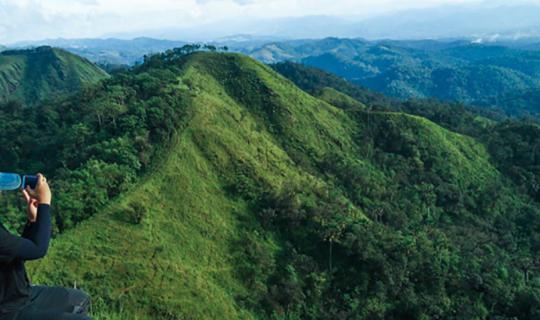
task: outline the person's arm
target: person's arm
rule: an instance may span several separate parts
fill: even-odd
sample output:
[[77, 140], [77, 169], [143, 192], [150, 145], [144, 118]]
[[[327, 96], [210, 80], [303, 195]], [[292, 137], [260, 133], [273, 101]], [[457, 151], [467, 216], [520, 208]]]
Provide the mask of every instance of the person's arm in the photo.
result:
[[28, 216], [28, 223], [24, 231], [15, 257], [24, 260], [33, 260], [41, 258], [46, 255], [49, 245], [51, 234], [51, 215], [50, 211], [51, 193], [46, 179], [42, 174], [38, 174], [39, 179], [35, 190], [28, 189], [22, 191], [27, 202], [28, 206], [27, 212]]
[[36, 234], [37, 228], [36, 222], [37, 216], [37, 206], [36, 208], [36, 219], [32, 220], [28, 220], [23, 231], [21, 235], [22, 238], [25, 238], [30, 240], [34, 239], [34, 235]]
[[50, 205], [46, 204], [38, 204], [37, 217], [36, 221], [26, 228], [22, 238], [17, 252], [16, 257], [22, 260], [33, 260], [42, 258], [46, 255], [49, 245], [51, 234], [51, 224]]
[[27, 203], [27, 223], [21, 236], [30, 240], [34, 239], [37, 229], [37, 224], [35, 223], [37, 219], [38, 209], [39, 204], [38, 200], [30, 196], [30, 193], [26, 190], [22, 190], [23, 196]]

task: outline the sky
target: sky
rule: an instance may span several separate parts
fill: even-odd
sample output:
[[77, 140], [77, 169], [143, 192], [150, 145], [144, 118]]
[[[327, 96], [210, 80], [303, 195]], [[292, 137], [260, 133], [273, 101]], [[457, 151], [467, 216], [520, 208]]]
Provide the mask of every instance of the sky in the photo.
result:
[[324, 15], [361, 19], [401, 10], [423, 8], [451, 4], [468, 4], [482, 2], [478, 0], [0, 0], [0, 43], [6, 44], [23, 41], [57, 38], [91, 38], [126, 33], [135, 34], [139, 31], [156, 30], [163, 28], [191, 28], [207, 24], [215, 24], [225, 20], [238, 22], [247, 19], [251, 19]]

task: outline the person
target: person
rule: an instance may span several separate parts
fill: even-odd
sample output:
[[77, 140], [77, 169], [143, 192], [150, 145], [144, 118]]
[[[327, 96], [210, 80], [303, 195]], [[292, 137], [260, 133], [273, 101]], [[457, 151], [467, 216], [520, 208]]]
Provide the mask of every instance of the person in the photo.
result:
[[51, 235], [51, 211], [50, 207], [52, 196], [47, 180], [42, 174], [38, 174], [38, 181], [34, 190], [28, 187], [21, 191], [27, 203], [28, 222], [20, 238], [8, 232], [0, 222], [0, 320], [90, 320], [87, 314], [90, 303], [89, 296], [80, 290], [57, 287], [31, 286], [24, 265], [25, 261], [43, 258], [47, 252]]

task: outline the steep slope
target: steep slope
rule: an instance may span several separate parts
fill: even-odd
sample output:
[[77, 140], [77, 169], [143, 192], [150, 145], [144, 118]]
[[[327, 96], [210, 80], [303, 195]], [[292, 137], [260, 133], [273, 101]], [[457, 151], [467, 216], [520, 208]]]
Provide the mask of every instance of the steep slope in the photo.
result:
[[313, 67], [291, 62], [284, 62], [272, 65], [273, 69], [293, 82], [299, 87], [309, 93], [336, 106], [346, 109], [355, 107], [355, 103], [351, 102], [351, 98], [372, 110], [387, 111], [400, 111], [424, 117], [446, 128], [456, 132], [476, 136], [489, 124], [504, 119], [503, 115], [478, 108], [468, 107], [458, 103], [449, 103], [433, 100], [421, 100], [415, 99], [404, 102], [379, 94], [332, 74]]
[[390, 109], [394, 106], [398, 105], [399, 101], [369, 90], [356, 84], [354, 84], [340, 77], [317, 68], [291, 62], [284, 62], [271, 65], [273, 69], [293, 82], [303, 90], [315, 96], [320, 96], [322, 92], [326, 88], [331, 88], [349, 96], [361, 103], [374, 107], [378, 107], [386, 109]]
[[[142, 314], [152, 319], [172, 317], [199, 319], [219, 318], [224, 319], [255, 318], [253, 314], [237, 303], [253, 294], [242, 283], [239, 273], [246, 263], [246, 241], [256, 241], [271, 256], [277, 249], [273, 239], [264, 239], [244, 229], [253, 218], [245, 201], [226, 191], [232, 187], [241, 189], [249, 186], [235, 180], [245, 178], [239, 170], [257, 177], [261, 184], [277, 189], [287, 181], [302, 184], [325, 184], [296, 165], [269, 132], [268, 123], [261, 121], [261, 110], [252, 109], [233, 100], [215, 77], [201, 69], [218, 71], [222, 66], [212, 66], [213, 59], [220, 61], [220, 57], [194, 56], [184, 67], [185, 72], [177, 89], [193, 95], [189, 112], [189, 125], [176, 137], [177, 141], [158, 169], [145, 181], [103, 213], [60, 238], [47, 260], [34, 266], [38, 274], [34, 281], [71, 284], [76, 283], [94, 292], [109, 303], [119, 303], [129, 309], [130, 314]], [[225, 68], [248, 68], [267, 80], [278, 87], [284, 99], [292, 98], [299, 103], [291, 112], [300, 113], [305, 122], [294, 125], [308, 130], [293, 132], [300, 139], [309, 134], [310, 147], [320, 153], [336, 143], [323, 140], [319, 130], [332, 133], [328, 138], [341, 140], [340, 120], [345, 120], [342, 112], [307, 95], [281, 79], [277, 79], [268, 69], [252, 61], [233, 57]], [[147, 213], [140, 225], [133, 225], [129, 214], [134, 207]], [[319, 125], [310, 126], [310, 120]], [[328, 119], [326, 123], [316, 118]]]
[[[35, 283], [76, 284], [93, 294], [105, 320], [115, 316], [120, 319], [325, 319], [346, 318], [365, 319], [442, 318], [529, 317], [537, 314], [538, 274], [533, 268], [523, 271], [520, 259], [536, 255], [537, 241], [531, 235], [540, 212], [534, 202], [518, 193], [491, 163], [485, 148], [471, 138], [447, 130], [423, 118], [400, 113], [366, 111], [342, 93], [326, 89], [326, 95], [347, 107], [342, 109], [309, 95], [269, 68], [241, 55], [198, 53], [180, 57], [158, 56], [145, 67], [159, 70], [154, 73], [178, 77], [161, 92], [182, 101], [186, 107], [184, 119], [176, 131], [170, 148], [163, 152], [161, 161], [139, 182], [97, 214], [55, 239], [47, 259], [30, 265]], [[134, 88], [128, 80], [124, 92]], [[519, 253], [512, 249], [519, 243]]]
[[52, 99], [58, 94], [75, 91], [88, 83], [93, 83], [108, 77], [107, 73], [86, 60], [62, 50], [49, 47], [40, 47], [35, 49], [25, 50], [12, 50], [0, 52], [0, 102], [12, 99], [18, 100], [28, 105], [33, 105], [44, 99]]

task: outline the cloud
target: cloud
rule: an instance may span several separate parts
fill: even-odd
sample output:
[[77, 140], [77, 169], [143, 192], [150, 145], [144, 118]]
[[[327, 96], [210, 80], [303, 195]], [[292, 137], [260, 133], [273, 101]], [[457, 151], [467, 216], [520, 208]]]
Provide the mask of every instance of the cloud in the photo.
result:
[[79, 37], [95, 37], [108, 34], [136, 32], [140, 30], [156, 30], [162, 28], [185, 28], [214, 23], [225, 20], [239, 21], [253, 19], [311, 15], [358, 16], [366, 17], [390, 11], [433, 6], [444, 4], [474, 3], [480, 0], [0, 0], [0, 43], [62, 37], [70, 38]]

